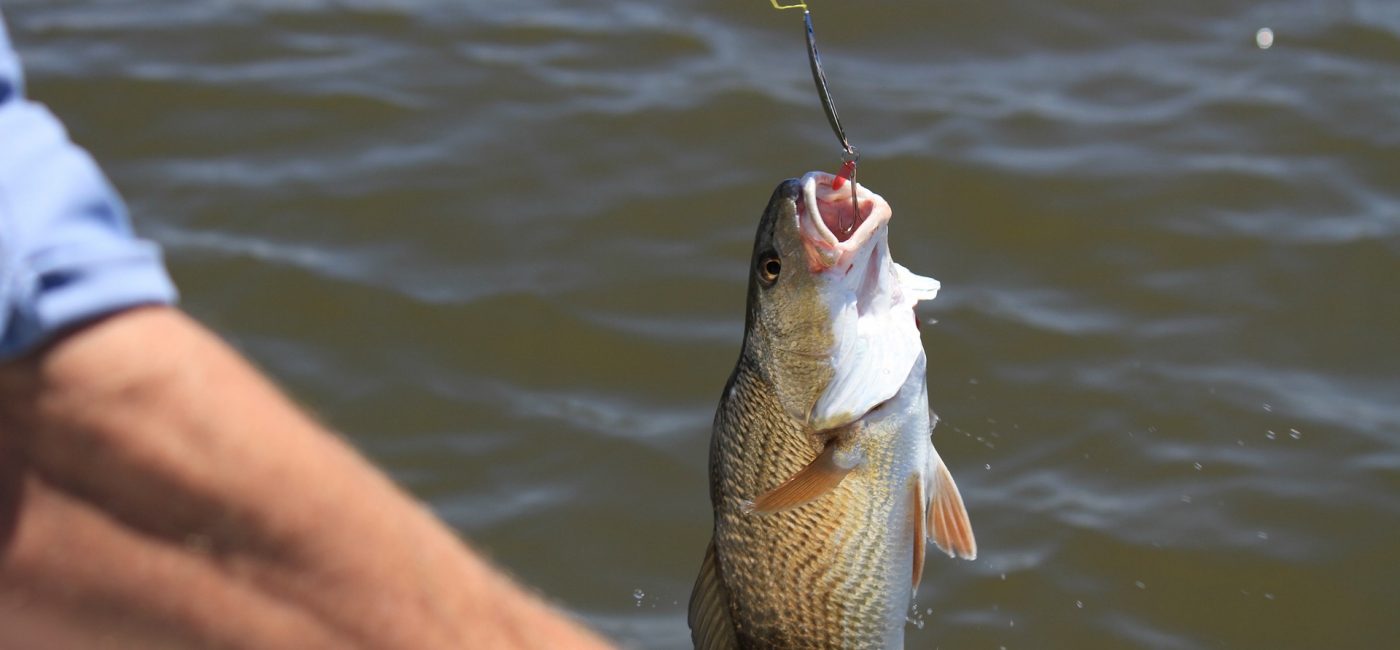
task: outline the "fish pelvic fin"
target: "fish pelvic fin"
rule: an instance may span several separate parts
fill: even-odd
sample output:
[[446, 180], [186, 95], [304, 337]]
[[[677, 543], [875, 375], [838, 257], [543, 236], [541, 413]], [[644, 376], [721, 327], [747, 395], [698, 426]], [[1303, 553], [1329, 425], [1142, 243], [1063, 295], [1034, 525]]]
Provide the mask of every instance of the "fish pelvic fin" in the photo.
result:
[[727, 590], [721, 579], [713, 541], [708, 546], [689, 602], [688, 621], [695, 650], [736, 650], [740, 647], [735, 627], [732, 621]]
[[795, 508], [815, 500], [833, 490], [859, 462], [859, 449], [843, 449], [834, 438], [814, 460], [796, 474], [777, 487], [759, 496], [744, 506], [745, 513], [771, 514]]
[[912, 588], [915, 595], [920, 584], [925, 563], [927, 538], [927, 531], [925, 509], [926, 504], [925, 495], [924, 481], [915, 479], [912, 488], [913, 506], [910, 510], [914, 536], [913, 551]]
[[970, 560], [975, 559], [977, 554], [975, 537], [960, 493], [946, 465], [934, 450], [930, 450], [929, 474], [926, 478], [930, 497], [926, 512], [926, 528], [929, 539], [950, 556]]

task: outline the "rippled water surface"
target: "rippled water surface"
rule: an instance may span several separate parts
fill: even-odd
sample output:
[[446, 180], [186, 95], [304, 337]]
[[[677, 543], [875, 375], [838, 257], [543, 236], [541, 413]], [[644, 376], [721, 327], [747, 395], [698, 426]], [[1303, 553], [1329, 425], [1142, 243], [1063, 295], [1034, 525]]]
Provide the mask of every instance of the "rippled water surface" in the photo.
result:
[[[939, 299], [922, 307], [932, 404], [944, 420], [934, 436], [966, 495], [983, 555], [971, 563], [932, 558], [909, 626], [909, 648], [1382, 648], [1400, 643], [1400, 69], [1400, 4], [1389, 0], [1184, 1], [1170, 3], [1008, 0], [1003, 2], [814, 2], [827, 73], [853, 141], [863, 150], [862, 179], [894, 205], [893, 252], [909, 268], [944, 281]], [[808, 79], [799, 14], [775, 12], [767, 2], [495, 0], [108, 1], [4, 0], [33, 96], [51, 106], [101, 162], [131, 204], [140, 232], [164, 244], [187, 309], [219, 330], [499, 563], [615, 638], [643, 648], [688, 648], [684, 606], [711, 527], [705, 471], [710, 418], [740, 340], [746, 264], [756, 219], [777, 181], [840, 162]], [[1267, 51], [1254, 38], [1265, 26], [1277, 36]]]

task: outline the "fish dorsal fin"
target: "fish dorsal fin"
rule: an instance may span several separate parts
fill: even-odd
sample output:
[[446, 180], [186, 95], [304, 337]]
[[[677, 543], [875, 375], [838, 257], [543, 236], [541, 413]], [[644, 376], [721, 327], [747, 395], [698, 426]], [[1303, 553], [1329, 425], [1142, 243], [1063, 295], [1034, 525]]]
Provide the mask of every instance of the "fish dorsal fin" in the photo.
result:
[[971, 560], [977, 556], [976, 543], [968, 516], [960, 493], [949, 471], [930, 443], [930, 452], [928, 476], [929, 503], [926, 510], [926, 529], [930, 540], [950, 556]]
[[796, 474], [777, 487], [759, 496], [745, 506], [746, 511], [762, 514], [770, 514], [798, 507], [819, 498], [834, 489], [859, 462], [859, 449], [854, 447], [843, 447], [834, 438], [814, 460]]
[[912, 516], [912, 527], [914, 532], [913, 553], [912, 588], [916, 595], [920, 584], [925, 563], [927, 539], [925, 513], [925, 505], [926, 507], [924, 481], [915, 479], [913, 483], [912, 495], [913, 499], [913, 506], [910, 511]]
[[730, 615], [727, 591], [720, 576], [712, 540], [708, 547], [690, 599], [688, 621], [695, 650], [736, 650], [739, 646], [736, 631]]

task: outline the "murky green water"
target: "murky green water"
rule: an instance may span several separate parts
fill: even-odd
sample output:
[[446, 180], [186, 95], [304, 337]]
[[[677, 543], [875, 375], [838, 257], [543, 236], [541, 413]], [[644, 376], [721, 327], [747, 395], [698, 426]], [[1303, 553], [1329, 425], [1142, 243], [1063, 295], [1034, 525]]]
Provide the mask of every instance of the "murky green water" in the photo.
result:
[[[815, 15], [835, 99], [863, 156], [862, 179], [894, 205], [893, 252], [908, 268], [943, 280], [943, 294], [923, 309], [931, 399], [943, 422], [935, 435], [967, 498], [983, 556], [972, 564], [932, 558], [909, 630], [909, 648], [1380, 648], [1400, 643], [1400, 103], [1400, 5], [1389, 0], [1136, 3], [1132, 2], [816, 2]], [[799, 17], [760, 2], [299, 0], [295, 2], [6, 0], [3, 6], [30, 75], [30, 94], [51, 106], [101, 161], [132, 206], [140, 231], [164, 244], [188, 309], [223, 333], [498, 562], [616, 638], [644, 648], [686, 648], [685, 602], [710, 528], [705, 473], [709, 419], [739, 345], [747, 254], [758, 214], [778, 180], [840, 162], [807, 77]], [[1276, 32], [1271, 50], [1254, 44], [1260, 27]]]

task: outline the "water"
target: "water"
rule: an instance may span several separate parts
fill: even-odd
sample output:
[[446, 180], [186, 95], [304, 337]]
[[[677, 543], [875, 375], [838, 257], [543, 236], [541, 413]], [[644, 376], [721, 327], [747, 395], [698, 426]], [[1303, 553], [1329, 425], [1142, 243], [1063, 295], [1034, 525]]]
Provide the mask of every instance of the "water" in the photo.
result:
[[[938, 444], [966, 495], [983, 556], [971, 564], [932, 556], [908, 631], [910, 648], [1386, 648], [1400, 638], [1400, 372], [1400, 6], [1390, 0], [1142, 3], [1012, 1], [999, 3], [819, 2], [814, 13], [833, 94], [863, 160], [860, 177], [895, 206], [892, 240], [897, 260], [944, 283], [939, 299], [922, 309]], [[9, 0], [4, 6], [37, 98], [49, 104], [100, 160], [128, 199], [142, 232], [164, 244], [187, 309], [220, 331], [496, 561], [613, 637], [642, 648], [687, 648], [685, 605], [710, 527], [705, 474], [708, 425], [740, 338], [746, 259], [758, 213], [778, 180], [840, 162], [808, 77], [798, 14], [774, 12], [767, 3], [359, 0], [103, 2]]]

